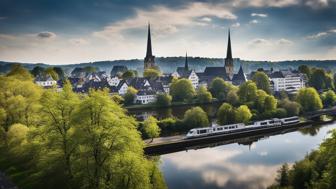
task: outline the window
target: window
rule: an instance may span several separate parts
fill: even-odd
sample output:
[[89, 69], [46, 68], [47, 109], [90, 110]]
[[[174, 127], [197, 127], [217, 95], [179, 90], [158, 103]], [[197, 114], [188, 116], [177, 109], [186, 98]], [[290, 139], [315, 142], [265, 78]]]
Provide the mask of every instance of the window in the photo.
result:
[[205, 129], [201, 130], [199, 130], [199, 134], [203, 134], [207, 133], [207, 130]]

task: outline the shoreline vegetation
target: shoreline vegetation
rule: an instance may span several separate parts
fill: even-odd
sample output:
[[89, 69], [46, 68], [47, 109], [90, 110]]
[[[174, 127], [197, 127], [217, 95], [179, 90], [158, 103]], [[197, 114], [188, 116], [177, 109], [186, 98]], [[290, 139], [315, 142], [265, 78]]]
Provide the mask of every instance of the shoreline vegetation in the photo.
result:
[[[105, 90], [91, 90], [86, 95], [73, 92], [71, 84], [66, 79], [61, 92], [54, 88], [44, 90], [33, 83], [33, 76], [25, 69], [20, 66], [16, 65], [5, 75], [0, 75], [0, 169], [20, 188], [91, 188], [95, 189], [106, 188], [158, 189], [167, 187], [162, 174], [159, 169], [159, 157], [144, 156], [144, 138], [152, 139], [170, 133], [176, 133], [198, 127], [207, 127], [210, 123], [208, 116], [202, 108], [196, 105], [185, 112], [183, 119], [171, 118], [159, 120], [151, 116], [141, 123], [128, 115], [123, 105], [123, 99], [118, 96], [112, 96]], [[234, 123], [247, 123], [254, 120], [276, 117], [280, 118], [298, 115], [327, 108], [336, 105], [335, 80], [330, 73], [320, 69], [300, 66], [300, 72], [307, 74], [309, 86], [299, 90], [297, 94], [288, 96], [285, 92], [275, 96], [271, 93], [269, 83], [263, 72], [259, 72], [252, 80], [244, 83], [237, 87], [219, 78], [213, 80], [208, 89], [204, 87], [195, 90], [188, 79], [177, 79], [172, 82], [170, 93], [162, 95], [156, 105], [161, 106], [180, 105], [184, 103], [209, 103], [216, 99], [222, 103], [217, 112], [216, 116], [218, 124], [222, 125]], [[127, 96], [128, 103], [134, 97], [131, 91]], [[319, 94], [318, 91], [326, 91]]]

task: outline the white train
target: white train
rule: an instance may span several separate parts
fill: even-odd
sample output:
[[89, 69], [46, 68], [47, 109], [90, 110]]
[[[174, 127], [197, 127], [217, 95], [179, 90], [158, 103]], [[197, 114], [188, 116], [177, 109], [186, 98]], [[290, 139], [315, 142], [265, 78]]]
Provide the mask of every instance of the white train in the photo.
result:
[[280, 119], [278, 118], [268, 119], [270, 120], [257, 121], [250, 125], [245, 126], [245, 124], [243, 123], [232, 124], [228, 125], [220, 126], [216, 124], [213, 124], [212, 127], [200, 128], [191, 129], [188, 133], [187, 132], [186, 138], [191, 138], [200, 137], [219, 134], [224, 134], [241, 132], [254, 130], [266, 127], [279, 127], [292, 124], [298, 123], [300, 122], [299, 117], [295, 116], [293, 117], [284, 118]]

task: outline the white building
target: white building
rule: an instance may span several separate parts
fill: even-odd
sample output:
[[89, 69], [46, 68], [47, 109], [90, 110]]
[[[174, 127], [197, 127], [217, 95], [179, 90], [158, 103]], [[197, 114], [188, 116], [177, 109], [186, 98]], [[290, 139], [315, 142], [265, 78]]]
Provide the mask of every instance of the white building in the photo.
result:
[[112, 77], [107, 79], [109, 85], [112, 86], [118, 86], [120, 81], [122, 80], [120, 79], [116, 76]]
[[45, 87], [51, 87], [56, 85], [57, 83], [57, 81], [53, 79], [50, 75], [46, 75], [48, 76], [37, 76], [35, 79], [35, 83], [40, 86]]
[[199, 84], [199, 78], [195, 71], [193, 70], [178, 70], [174, 72], [170, 75], [177, 78], [185, 78], [191, 81], [192, 84], [195, 89], [197, 89]]
[[297, 72], [295, 72], [288, 70], [279, 71], [273, 72], [270, 74], [269, 75], [270, 80], [272, 89], [276, 92], [285, 91], [291, 94], [295, 93], [300, 89], [304, 87], [306, 82], [305, 75]]
[[136, 96], [136, 103], [145, 104], [154, 103], [156, 100], [156, 93], [153, 91], [139, 91]]

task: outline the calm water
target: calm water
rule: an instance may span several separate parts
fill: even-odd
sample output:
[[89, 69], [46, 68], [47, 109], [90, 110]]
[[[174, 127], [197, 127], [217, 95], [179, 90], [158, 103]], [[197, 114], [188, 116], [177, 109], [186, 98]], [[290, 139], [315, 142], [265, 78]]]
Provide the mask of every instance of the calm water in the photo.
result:
[[328, 136], [328, 131], [336, 127], [336, 123], [332, 123], [316, 129], [307, 129], [293, 132], [281, 135], [271, 136], [248, 145], [232, 144], [195, 150], [186, 151], [163, 155], [161, 157], [161, 168], [169, 188], [174, 189], [195, 189], [193, 188], [208, 189], [226, 188], [235, 189], [254, 189], [265, 188], [273, 183], [278, 169], [284, 162], [292, 163], [303, 158], [310, 151], [317, 148], [322, 141]]

